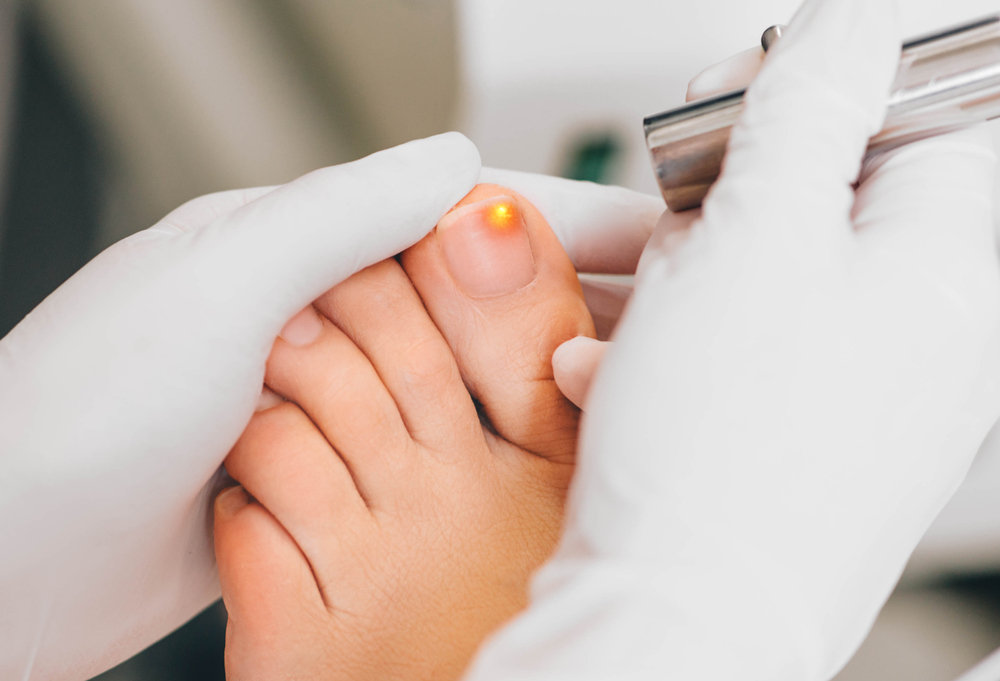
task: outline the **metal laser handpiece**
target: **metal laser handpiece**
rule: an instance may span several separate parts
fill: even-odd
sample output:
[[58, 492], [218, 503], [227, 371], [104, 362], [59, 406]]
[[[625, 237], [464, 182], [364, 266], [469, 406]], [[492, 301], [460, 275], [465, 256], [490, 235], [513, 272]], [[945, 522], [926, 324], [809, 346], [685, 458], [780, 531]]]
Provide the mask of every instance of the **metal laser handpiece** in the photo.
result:
[[[999, 14], [910, 41], [904, 45], [884, 127], [870, 142], [868, 156], [902, 145], [1000, 117], [1000, 18]], [[745, 89], [698, 101], [676, 109], [648, 117], [644, 121], [646, 139], [659, 185], [669, 208], [676, 212], [698, 207], [719, 175], [731, 129], [742, 113]], [[781, 36], [781, 27], [772, 27], [761, 37], [765, 49]]]

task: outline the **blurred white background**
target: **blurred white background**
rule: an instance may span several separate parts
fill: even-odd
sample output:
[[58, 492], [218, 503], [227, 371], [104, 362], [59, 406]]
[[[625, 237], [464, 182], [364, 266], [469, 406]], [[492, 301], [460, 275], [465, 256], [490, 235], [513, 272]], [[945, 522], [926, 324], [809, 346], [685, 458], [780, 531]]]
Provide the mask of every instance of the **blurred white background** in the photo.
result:
[[[450, 129], [461, 129], [479, 145], [486, 164], [616, 183], [656, 193], [641, 133], [641, 117], [682, 103], [687, 81], [704, 67], [757, 43], [766, 26], [788, 21], [799, 0], [296, 0], [41, 0], [26, 4], [0, 0], [0, 253], [0, 335], [98, 249], [153, 222], [173, 207], [199, 194], [233, 187], [284, 182], [315, 167], [341, 162], [402, 141]], [[966, 486], [925, 542], [864, 650], [840, 678], [844, 681], [904, 678], [914, 681], [947, 681], [1000, 643], [1000, 445], [986, 448]], [[219, 675], [221, 614], [216, 609], [172, 639], [108, 675], [107, 679], [217, 679]], [[1000, 10], [997, 0], [903, 0], [905, 33], [912, 35]]]

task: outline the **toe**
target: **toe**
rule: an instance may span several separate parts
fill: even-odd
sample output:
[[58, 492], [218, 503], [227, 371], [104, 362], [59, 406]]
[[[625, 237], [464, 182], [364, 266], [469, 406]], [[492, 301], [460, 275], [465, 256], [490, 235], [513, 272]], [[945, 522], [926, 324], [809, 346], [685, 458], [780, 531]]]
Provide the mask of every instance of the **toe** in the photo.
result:
[[305, 413], [296, 404], [285, 402], [276, 407], [256, 413], [225, 461], [226, 471], [272, 513], [295, 536], [323, 535], [336, 528], [339, 523], [367, 514], [367, 508], [346, 465]]
[[319, 319], [320, 330], [306, 344], [298, 344], [283, 337], [277, 340], [268, 359], [265, 381], [272, 390], [297, 405], [316, 426], [308, 429], [315, 437], [318, 430], [345, 462], [357, 488], [370, 507], [395, 497], [394, 485], [404, 485], [410, 474], [412, 441], [393, 398], [369, 360], [347, 335], [324, 316]]
[[462, 451], [455, 443], [481, 436], [473, 402], [463, 383], [455, 358], [400, 265], [394, 260], [387, 260], [360, 272], [335, 288], [316, 301], [316, 307], [350, 338], [365, 355], [394, 401], [409, 434], [415, 441], [437, 452]]
[[257, 505], [280, 525], [304, 557], [327, 603], [332, 604], [337, 580], [352, 569], [344, 556], [350, 554], [336, 538], [350, 538], [373, 521], [346, 465], [302, 410], [290, 402], [279, 406], [256, 414], [226, 460], [226, 470], [257, 500]]
[[307, 562], [295, 542], [270, 513], [257, 503], [250, 501], [242, 487], [234, 487], [224, 491], [216, 498], [214, 524], [215, 549], [224, 601], [229, 614], [230, 626], [239, 630], [241, 634], [257, 639], [278, 633], [291, 614], [303, 609], [319, 612], [323, 606], [319, 590]]
[[481, 184], [439, 224], [436, 231], [402, 255], [402, 263], [424, 304], [454, 353], [467, 387], [481, 404], [492, 427], [506, 440], [551, 460], [572, 461], [579, 412], [561, 393], [554, 382], [551, 360], [557, 346], [575, 336], [594, 336], [594, 329], [572, 264], [541, 214], [524, 199], [503, 188]]

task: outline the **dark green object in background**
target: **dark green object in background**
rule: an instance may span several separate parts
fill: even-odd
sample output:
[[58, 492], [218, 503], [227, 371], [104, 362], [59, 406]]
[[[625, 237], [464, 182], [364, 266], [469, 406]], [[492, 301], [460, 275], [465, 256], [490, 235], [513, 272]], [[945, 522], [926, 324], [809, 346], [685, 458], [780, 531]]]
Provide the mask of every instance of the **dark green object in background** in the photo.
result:
[[225, 681], [223, 658], [225, 635], [226, 613], [222, 603], [218, 602], [172, 634], [119, 666], [90, 681]]
[[624, 151], [624, 146], [617, 135], [611, 132], [599, 134], [590, 135], [580, 138], [571, 149], [567, 162], [561, 174], [566, 178], [603, 184], [610, 184], [614, 182], [614, 176]]
[[32, 11], [24, 9], [17, 27], [19, 49], [8, 155], [5, 161], [7, 182], [0, 207], [0, 334], [1, 338], [51, 292], [93, 257], [103, 196], [102, 187], [106, 179], [95, 133], [51, 57]]

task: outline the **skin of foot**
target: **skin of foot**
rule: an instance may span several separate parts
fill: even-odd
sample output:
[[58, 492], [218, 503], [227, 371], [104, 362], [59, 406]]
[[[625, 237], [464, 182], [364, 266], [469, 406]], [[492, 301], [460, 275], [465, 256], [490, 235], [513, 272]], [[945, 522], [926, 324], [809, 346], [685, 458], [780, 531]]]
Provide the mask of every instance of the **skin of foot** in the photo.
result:
[[483, 639], [526, 605], [529, 576], [555, 549], [573, 467], [579, 412], [557, 390], [550, 365], [553, 352], [566, 339], [594, 332], [573, 267], [543, 217], [525, 199], [502, 187], [481, 185], [468, 195], [429, 236], [401, 256], [362, 271], [328, 293], [286, 325], [268, 360], [265, 382], [275, 395], [261, 407], [225, 463], [238, 485], [218, 495], [215, 510], [216, 555], [229, 619], [226, 643], [227, 677], [233, 681], [301, 679], [446, 680], [459, 678]]

